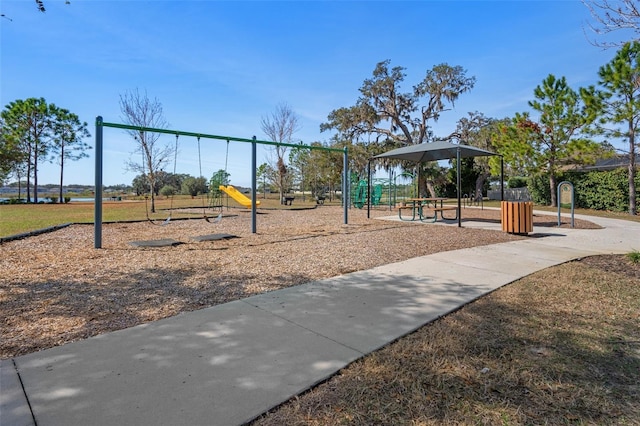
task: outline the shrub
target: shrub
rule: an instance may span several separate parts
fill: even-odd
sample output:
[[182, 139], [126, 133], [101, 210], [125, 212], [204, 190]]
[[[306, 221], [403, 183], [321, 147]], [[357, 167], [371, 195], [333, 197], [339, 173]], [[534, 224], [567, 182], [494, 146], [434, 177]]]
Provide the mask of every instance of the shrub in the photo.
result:
[[532, 201], [537, 204], [546, 205], [551, 205], [551, 198], [549, 184], [549, 178], [547, 174], [530, 177], [528, 181], [527, 186], [531, 195]]
[[160, 194], [168, 198], [169, 197], [175, 195], [176, 191], [174, 187], [170, 185], [166, 185], [160, 189]]
[[527, 186], [527, 179], [523, 177], [510, 177], [507, 183], [507, 187], [510, 188], [522, 188]]
[[66, 196], [64, 198], [64, 203], [66, 204], [70, 202], [71, 198], [72, 197]]
[[[629, 206], [628, 199], [628, 171], [624, 168], [620, 168], [612, 171], [596, 171], [582, 174], [578, 180], [574, 183], [576, 194], [577, 204], [579, 207], [599, 210], [622, 211], [627, 211]], [[636, 176], [636, 186], [640, 185], [640, 176]]]
[[[623, 212], [628, 210], [628, 172], [625, 167], [610, 171], [574, 172], [566, 172], [557, 176], [557, 183], [568, 181], [574, 185], [575, 199], [575, 207], [597, 210], [619, 211]], [[551, 200], [548, 175], [541, 175], [530, 178], [527, 186], [535, 203], [549, 205]], [[640, 174], [636, 179], [636, 186], [640, 188]]]

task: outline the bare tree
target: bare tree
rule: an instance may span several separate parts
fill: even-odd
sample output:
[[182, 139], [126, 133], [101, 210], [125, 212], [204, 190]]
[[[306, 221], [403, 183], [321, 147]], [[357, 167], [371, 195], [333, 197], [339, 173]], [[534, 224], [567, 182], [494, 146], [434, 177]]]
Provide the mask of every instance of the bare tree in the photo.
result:
[[[155, 212], [155, 188], [158, 173], [169, 160], [174, 152], [174, 147], [170, 144], [161, 145], [157, 144], [160, 134], [158, 133], [133, 130], [127, 132], [136, 140], [136, 148], [132, 155], [141, 158], [140, 162], [129, 160], [126, 165], [128, 170], [144, 175], [148, 183], [151, 196], [151, 212]], [[146, 91], [141, 93], [136, 89], [120, 96], [120, 107], [123, 121], [127, 124], [134, 126], [162, 129], [168, 127], [163, 115], [162, 105], [156, 98], [152, 100], [148, 98]]]
[[[275, 111], [269, 116], [261, 118], [261, 129], [273, 142], [292, 143], [292, 135], [300, 129], [299, 118], [297, 115], [287, 103], [281, 103], [276, 106]], [[276, 158], [271, 160], [271, 165], [277, 172], [276, 186], [278, 187], [281, 203], [284, 196], [284, 192], [287, 186], [287, 168], [284, 159], [289, 148], [277, 144], [273, 149]]]
[[638, 0], [603, 0], [599, 1], [591, 0], [582, 0], [582, 3], [588, 8], [595, 23], [589, 25], [590, 29], [598, 36], [603, 36], [621, 30], [627, 30], [635, 33], [634, 38], [610, 42], [592, 40], [591, 43], [597, 46], [606, 48], [622, 46], [625, 42], [639, 40], [638, 36], [640, 33], [640, 12]]

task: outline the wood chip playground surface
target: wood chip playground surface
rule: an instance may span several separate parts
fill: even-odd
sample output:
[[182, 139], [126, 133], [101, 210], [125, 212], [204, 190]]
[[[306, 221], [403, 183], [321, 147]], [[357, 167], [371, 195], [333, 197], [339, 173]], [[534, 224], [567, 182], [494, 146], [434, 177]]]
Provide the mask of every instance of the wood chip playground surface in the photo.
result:
[[[216, 225], [201, 219], [171, 221], [167, 226], [156, 226], [147, 222], [104, 224], [102, 249], [93, 249], [93, 225], [73, 225], [48, 233], [0, 244], [0, 266], [4, 272], [0, 280], [0, 360], [26, 354], [88, 337], [235, 300], [256, 294], [437, 252], [498, 243], [524, 238], [496, 231], [464, 228], [464, 220], [500, 221], [499, 210], [463, 209], [463, 228], [415, 223], [374, 220], [375, 217], [397, 215], [396, 210], [376, 209], [371, 212], [372, 219], [367, 219], [365, 210], [350, 209], [348, 226], [343, 224], [343, 211], [340, 207], [322, 206], [311, 210], [269, 210], [258, 215], [258, 234], [252, 234], [250, 211], [230, 209]], [[179, 243], [164, 247], [135, 247], [130, 242], [169, 239]], [[555, 216], [536, 216], [533, 221], [536, 226], [556, 226]], [[576, 226], [584, 228], [596, 227], [589, 222], [576, 220]], [[206, 238], [214, 234], [227, 234], [237, 238]]]

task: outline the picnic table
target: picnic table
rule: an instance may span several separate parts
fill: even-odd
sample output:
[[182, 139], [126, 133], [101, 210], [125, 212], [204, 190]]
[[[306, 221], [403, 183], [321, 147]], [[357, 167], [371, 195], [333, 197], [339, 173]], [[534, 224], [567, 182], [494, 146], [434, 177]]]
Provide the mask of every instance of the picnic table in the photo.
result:
[[[415, 221], [415, 220], [436, 222], [439, 213], [442, 220], [456, 220], [459, 214], [457, 206], [447, 206], [443, 205], [443, 201], [447, 198], [439, 197], [421, 197], [419, 198], [410, 198], [406, 200], [403, 206], [398, 207], [399, 219], [407, 221]], [[454, 218], [444, 217], [443, 211], [455, 210], [456, 214]], [[404, 210], [411, 210], [411, 219], [407, 216], [403, 217], [401, 212]], [[431, 212], [433, 214], [427, 214], [427, 212]]]
[[282, 199], [281, 204], [286, 205], [292, 205], [292, 203], [295, 198], [295, 196], [283, 196]]

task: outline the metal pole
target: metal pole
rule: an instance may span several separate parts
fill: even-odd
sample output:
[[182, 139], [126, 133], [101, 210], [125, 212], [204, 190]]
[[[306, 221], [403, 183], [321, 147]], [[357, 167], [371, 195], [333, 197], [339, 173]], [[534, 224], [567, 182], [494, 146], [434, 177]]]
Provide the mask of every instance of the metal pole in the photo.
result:
[[95, 154], [95, 175], [94, 208], [94, 248], [98, 249], [101, 248], [102, 236], [102, 183], [103, 161], [102, 157], [103, 151], [103, 118], [99, 115], [96, 119]]
[[389, 211], [393, 210], [392, 209], [392, 190], [391, 185], [393, 178], [393, 173], [394, 173], [393, 169], [390, 169], [389, 172], [389, 182], [388, 195]]
[[370, 216], [371, 198], [370, 190], [371, 186], [371, 160], [368, 161], [367, 176], [367, 217], [369, 220]]
[[457, 190], [457, 206], [458, 227], [461, 227], [461, 152], [460, 147], [457, 147]]
[[347, 147], [344, 147], [343, 156], [343, 167], [344, 171], [343, 175], [343, 198], [344, 220], [344, 224], [348, 224], [348, 214], [349, 192], [349, 180], [348, 157], [348, 151]]
[[557, 209], [558, 225], [556, 226], [560, 227], [561, 225], [561, 205], [560, 201], [561, 193], [560, 188], [561, 190], [561, 184], [558, 185], [556, 189], [557, 197]]
[[252, 190], [252, 233], [257, 233], [257, 219], [256, 196], [256, 186], [257, 155], [256, 153], [257, 149], [256, 136], [253, 136], [252, 141], [252, 149], [251, 153], [252, 157], [252, 169], [251, 173], [252, 187], [251, 192]]
[[501, 201], [504, 201], [504, 160], [503, 156], [500, 156], [501, 166], [501, 174], [500, 178], [501, 178], [500, 182], [501, 192]]

